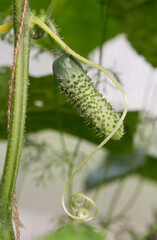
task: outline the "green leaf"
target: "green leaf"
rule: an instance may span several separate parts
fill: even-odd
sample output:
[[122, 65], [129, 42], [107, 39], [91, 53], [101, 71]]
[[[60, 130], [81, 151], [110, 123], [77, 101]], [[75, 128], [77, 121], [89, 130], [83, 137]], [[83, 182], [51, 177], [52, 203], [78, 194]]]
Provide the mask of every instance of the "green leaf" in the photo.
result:
[[9, 0], [1, 0], [0, 5], [0, 16], [2, 13], [3, 15], [5, 11], [11, 6], [12, 2]]
[[[86, 56], [94, 49], [101, 44], [103, 32], [105, 31], [105, 41], [113, 37], [122, 32], [122, 29], [118, 21], [113, 18], [108, 16], [107, 23], [107, 27], [108, 28], [104, 29], [103, 22], [105, 18], [106, 13], [105, 9], [101, 18], [101, 14], [103, 7], [97, 1], [93, 0], [75, 0], [77, 1], [69, 0], [61, 0], [57, 2], [55, 6], [51, 16], [55, 23], [59, 27], [60, 35], [69, 46], [71, 48], [80, 54]], [[54, 47], [53, 46], [50, 41], [48, 37], [45, 39], [39, 40], [35, 42], [45, 49], [50, 50]], [[64, 4], [60, 3], [64, 2]]]
[[138, 170], [137, 173], [141, 176], [149, 180], [157, 181], [157, 158], [151, 156], [147, 156], [146, 163], [143, 167]]
[[[0, 25], [1, 25], [10, 20], [11, 19], [11, 14], [12, 10], [11, 6], [12, 8], [12, 2], [8, 0], [1, 0], [0, 3]], [[0, 35], [0, 39], [1, 39], [3, 40], [5, 35], [7, 34], [5, 33], [1, 34]], [[9, 15], [10, 17], [8, 17]], [[7, 17], [7, 21], [6, 19]]]
[[[105, 138], [98, 138], [91, 129], [93, 127], [86, 125], [84, 119], [80, 117], [78, 112], [76, 112], [70, 104], [68, 104], [64, 94], [60, 94], [59, 86], [57, 80], [51, 75], [38, 78], [30, 77], [29, 80], [30, 84], [29, 89], [29, 95], [27, 112], [26, 127], [26, 133], [35, 132], [44, 129], [52, 129], [58, 131], [62, 131], [69, 134], [73, 135], [91, 142], [97, 144], [98, 144]], [[109, 144], [105, 145], [108, 149], [112, 149], [113, 152], [122, 154], [131, 152], [133, 144], [133, 138], [136, 127], [139, 121], [138, 112], [129, 112], [125, 122], [125, 134], [120, 141], [112, 141], [111, 139]], [[3, 68], [0, 73], [0, 82], [1, 86], [0, 91], [0, 139], [7, 138], [7, 118], [8, 96], [8, 83], [10, 78], [10, 74], [8, 68]]]
[[51, 1], [52, 1], [54, 0], [49, 1], [51, 0], [33, 0], [29, 1], [29, 4], [31, 11], [35, 12], [36, 14], [40, 14], [42, 9], [43, 12], [44, 11], [46, 11]]
[[[63, 11], [60, 15], [56, 22], [61, 30], [61, 34], [64, 38], [66, 43], [73, 49], [80, 54], [86, 57], [95, 47], [100, 45], [103, 31], [102, 26], [102, 22], [105, 17], [105, 12], [102, 20], [100, 16], [101, 12], [101, 5], [97, 1], [93, 0], [79, 0], [75, 1], [71, 0], [68, 0], [65, 5]], [[114, 37], [117, 34], [122, 31], [120, 26], [114, 18], [109, 18], [108, 23], [107, 30], [105, 38], [107, 40]]]
[[155, 0], [131, 0], [133, 1], [127, 0], [112, 0], [111, 3], [110, 13], [112, 17], [114, 17], [121, 23], [128, 38], [128, 39], [137, 52], [145, 57], [147, 61], [151, 63], [153, 67], [157, 67], [157, 32], [156, 28], [157, 14], [157, 1]]
[[[75, 0], [77, 1], [69, 0], [33, 0], [29, 2], [31, 10], [35, 10], [37, 15], [40, 15], [42, 8], [46, 13], [49, 8], [52, 8], [51, 16], [54, 21], [59, 27], [61, 36], [69, 46], [81, 55], [86, 56], [94, 49], [102, 43], [102, 35], [105, 34], [104, 42], [112, 38], [118, 34], [124, 32], [132, 45], [137, 52], [145, 57], [147, 61], [151, 63], [153, 67], [157, 67], [157, 32], [156, 28], [157, 4], [157, 0], [117, 0], [109, 1], [109, 5], [107, 9], [107, 0]], [[11, 14], [11, 5], [9, 0], [1, 0], [0, 17], [0, 24], [3, 22], [7, 15]], [[48, 37], [44, 39], [33, 41], [41, 47], [48, 50], [52, 50], [53, 46]], [[107, 25], [104, 30], [104, 23], [107, 15]], [[50, 16], [50, 11], [48, 11], [48, 12]]]
[[135, 170], [136, 170], [145, 164], [146, 157], [144, 151], [140, 149], [133, 149], [133, 151], [128, 155], [115, 155], [111, 153], [107, 155], [106, 159], [104, 159], [102, 164], [95, 170], [88, 175], [85, 181], [85, 185], [86, 189], [91, 189], [103, 183], [107, 183], [113, 180], [126, 176], [131, 173], [135, 172]]
[[105, 240], [105, 235], [104, 233], [93, 231], [95, 230], [91, 227], [85, 224], [71, 224], [64, 226], [59, 229], [54, 233], [52, 233], [46, 236], [39, 239], [40, 240], [69, 240], [73, 239], [78, 240]]

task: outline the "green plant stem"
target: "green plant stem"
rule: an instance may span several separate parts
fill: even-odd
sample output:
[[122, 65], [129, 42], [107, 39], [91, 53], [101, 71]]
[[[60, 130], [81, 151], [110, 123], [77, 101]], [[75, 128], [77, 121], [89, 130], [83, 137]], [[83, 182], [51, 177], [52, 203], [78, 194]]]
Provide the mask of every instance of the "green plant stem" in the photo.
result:
[[[25, 122], [26, 111], [27, 99], [28, 77], [29, 60], [30, 44], [30, 31], [29, 14], [29, 10], [27, 9], [24, 26], [20, 43], [18, 55], [17, 60], [15, 73], [14, 92], [12, 102], [10, 129], [8, 138], [8, 142], [6, 155], [1, 182], [0, 183], [0, 237], [2, 235], [2, 239], [14, 239], [14, 235], [12, 225], [12, 208], [13, 196], [17, 177], [20, 157], [23, 141]], [[24, 2], [23, 0], [13, 0], [13, 24], [15, 36], [15, 47], [16, 44], [20, 23]], [[4, 232], [6, 228], [8, 233], [2, 234]], [[8, 234], [7, 237], [4, 236]]]

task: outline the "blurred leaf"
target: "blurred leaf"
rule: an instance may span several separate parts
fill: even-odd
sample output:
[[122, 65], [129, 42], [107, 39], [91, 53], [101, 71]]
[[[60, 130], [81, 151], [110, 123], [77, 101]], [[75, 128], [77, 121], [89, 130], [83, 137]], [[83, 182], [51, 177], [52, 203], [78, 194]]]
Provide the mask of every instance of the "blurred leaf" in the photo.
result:
[[[44, 9], [46, 11], [51, 1], [49, 0], [32, 0], [30, 1], [29, 2], [29, 8], [30, 6], [31, 10], [35, 10], [37, 14], [39, 14], [41, 9]], [[4, 13], [8, 8], [12, 7], [12, 2], [9, 0], [1, 0], [0, 5], [1, 6], [0, 9], [0, 14], [4, 14]]]
[[[89, 127], [86, 126], [84, 119], [80, 117], [78, 113], [74, 111], [72, 106], [68, 104], [64, 94], [60, 94], [58, 83], [54, 77], [50, 75], [38, 78], [30, 77], [29, 80], [30, 84], [29, 89], [29, 93], [26, 123], [26, 133], [38, 131], [44, 129], [51, 129], [59, 131], [61, 130], [66, 133], [71, 134], [80, 138], [84, 139], [93, 143], [99, 144], [104, 138], [98, 138]], [[109, 144], [105, 145], [108, 149], [112, 149], [113, 152], [122, 154], [131, 152], [133, 143], [133, 138], [136, 127], [139, 121], [138, 112], [129, 112], [125, 122], [125, 134], [120, 141], [112, 141], [111, 139]], [[7, 118], [8, 96], [8, 85], [10, 77], [10, 72], [8, 68], [1, 68], [0, 73], [0, 92], [1, 90], [0, 99], [0, 139], [7, 138]]]
[[146, 163], [143, 167], [138, 170], [137, 173], [143, 177], [150, 180], [157, 181], [157, 158], [151, 156], [147, 156]]
[[[46, 14], [51, 15], [51, 17], [59, 27], [60, 31], [60, 35], [64, 38], [65, 42], [73, 49], [81, 55], [86, 56], [94, 49], [101, 44], [103, 31], [105, 31], [105, 41], [113, 37], [122, 32], [122, 28], [118, 21], [112, 17], [108, 17], [106, 30], [103, 29], [103, 22], [105, 18], [106, 13], [106, 9], [103, 5], [98, 2], [94, 0], [50, 0], [31, 0], [29, 3], [30, 9], [38, 15], [45, 12]], [[2, 24], [7, 15], [11, 15], [11, 11], [8, 12], [7, 9], [11, 6], [10, 1], [6, 0], [1, 0], [2, 2], [0, 12], [0, 20]], [[44, 39], [34, 41], [34, 43], [39, 45], [48, 51], [52, 50], [53, 46], [48, 36]]]
[[[108, 9], [109, 13], [107, 18], [107, 29], [104, 29], [105, 35], [104, 41], [114, 37], [115, 36], [120, 33], [125, 32], [130, 42], [137, 52], [142, 55], [155, 67], [157, 66], [157, 31], [156, 27], [157, 15], [157, 0], [112, 0], [114, 1], [109, 1], [109, 5]], [[56, 9], [55, 7], [52, 16], [60, 29], [60, 35], [64, 37], [65, 42], [72, 48], [83, 56], [87, 56], [95, 47], [100, 45], [102, 37], [102, 31], [103, 27], [102, 22], [104, 21], [106, 12], [107, 5], [107, 1], [85, 0], [68, 0], [70, 1], [65, 1], [64, 6], [57, 11], [59, 15], [56, 15]], [[44, 47], [49, 49], [53, 48], [48, 43], [48, 40], [46, 45], [44, 40], [40, 40], [39, 43]], [[56, 5], [57, 6], [63, 0], [59, 0]], [[103, 19], [100, 18], [103, 11]]]
[[128, 38], [128, 39], [137, 52], [145, 57], [147, 61], [151, 63], [154, 67], [157, 67], [157, 30], [156, 26], [157, 18], [157, 1], [155, 0], [131, 0], [133, 1], [127, 0], [113, 0], [110, 4], [110, 10], [111, 16], [114, 16], [121, 23]]
[[29, 2], [29, 6], [32, 12], [33, 11], [34, 13], [34, 10], [36, 14], [40, 14], [42, 10], [43, 11], [46, 11], [51, 1], [54, 1], [52, 0], [32, 0], [30, 1]]
[[[6, 22], [11, 20], [11, 17], [12, 13], [11, 15], [12, 9], [12, 2], [8, 0], [0, 0], [0, 25], [4, 24]], [[2, 34], [0, 34], [0, 39], [4, 40], [6, 35], [7, 35], [7, 33], [11, 32], [9, 31], [7, 32], [6, 32]]]
[[[101, 14], [101, 5], [97, 1], [93, 0], [68, 0], [65, 5], [62, 13], [60, 13], [60, 17], [56, 21], [61, 30], [61, 36], [63, 36], [65, 41], [69, 46], [80, 54], [86, 56], [97, 46], [101, 45], [102, 32], [106, 30], [102, 30], [102, 22], [105, 17], [105, 12], [102, 20], [100, 16]], [[107, 40], [122, 32], [120, 25], [117, 21], [109, 17], [108, 20], [108, 24], [106, 33], [105, 40]]]
[[[94, 49], [101, 44], [103, 31], [105, 31], [103, 28], [103, 22], [105, 18], [105, 9], [103, 12], [102, 18], [101, 19], [102, 6], [97, 1], [93, 0], [64, 0], [64, 4], [60, 4], [63, 0], [57, 2], [52, 13], [52, 19], [54, 19], [55, 23], [59, 26], [60, 34], [64, 39], [65, 42], [73, 49], [81, 55], [86, 56]], [[116, 19], [112, 17], [108, 17], [107, 27], [105, 37], [105, 41], [112, 38], [118, 34], [122, 32], [121, 26]], [[35, 42], [46, 49], [51, 50], [53, 47], [48, 38], [39, 40]], [[56, 7], [59, 5], [60, 7]]]
[[102, 183], [106, 183], [121, 177], [126, 176], [145, 164], [146, 157], [144, 151], [140, 149], [133, 149], [133, 151], [128, 155], [127, 156], [123, 155], [115, 155], [111, 153], [110, 153], [99, 167], [88, 175], [86, 179], [85, 184], [86, 189], [90, 189], [95, 187], [101, 184]]
[[[86, 56], [94, 49], [101, 44], [103, 32], [105, 33], [104, 42], [112, 38], [118, 34], [123, 32], [127, 34], [128, 39], [137, 52], [142, 55], [155, 67], [157, 67], [157, 31], [156, 27], [157, 17], [157, 0], [117, 0], [109, 1], [109, 5], [107, 8], [108, 0], [50, 0], [33, 0], [29, 2], [31, 10], [35, 10], [37, 15], [41, 13], [41, 10], [47, 12], [50, 7], [52, 11], [48, 11], [48, 13], [59, 27], [60, 29], [60, 34], [68, 45], [81, 55]], [[0, 23], [3, 23], [6, 16], [11, 14], [11, 3], [7, 0], [1, 0], [0, 17]], [[47, 50], [52, 50], [53, 46], [47, 37], [35, 42]], [[103, 26], [106, 16], [107, 13], [107, 26], [105, 30]]]
[[[4, 14], [4, 13], [12, 4], [13, 3], [9, 0], [1, 0], [0, 5], [0, 15], [3, 14]], [[1, 21], [0, 23], [1, 25]]]
[[75, 225], [69, 224], [59, 229], [54, 233], [48, 235], [39, 239], [40, 240], [69, 240], [73, 239], [78, 240], [105, 240], [105, 236], [104, 233], [95, 232], [93, 228], [85, 224], [75, 224]]

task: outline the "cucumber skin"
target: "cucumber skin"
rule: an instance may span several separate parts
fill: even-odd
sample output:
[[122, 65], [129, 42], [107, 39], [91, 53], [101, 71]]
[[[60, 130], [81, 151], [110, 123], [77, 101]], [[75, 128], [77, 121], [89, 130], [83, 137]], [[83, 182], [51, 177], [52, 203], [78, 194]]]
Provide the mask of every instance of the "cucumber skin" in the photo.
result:
[[[62, 91], [64, 91], [72, 104], [74, 104], [81, 114], [86, 120], [86, 122], [92, 123], [93, 127], [97, 130], [100, 135], [108, 136], [114, 129], [120, 118], [120, 116], [112, 106], [96, 89], [90, 78], [87, 75], [80, 62], [75, 58], [72, 55], [64, 53], [56, 58], [53, 64], [53, 72], [59, 83], [61, 87]], [[123, 133], [123, 123], [114, 135], [113, 135], [112, 139], [118, 140], [122, 137]]]

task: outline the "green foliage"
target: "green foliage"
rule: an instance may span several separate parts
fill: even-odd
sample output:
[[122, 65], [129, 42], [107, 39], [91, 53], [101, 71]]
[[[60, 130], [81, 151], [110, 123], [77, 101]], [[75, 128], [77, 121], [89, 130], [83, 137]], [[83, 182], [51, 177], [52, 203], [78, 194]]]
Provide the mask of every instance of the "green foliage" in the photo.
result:
[[157, 180], [157, 157], [147, 156], [146, 160], [146, 164], [136, 172], [141, 175], [143, 177], [149, 180], [152, 180], [156, 182]]
[[[78, 53], [86, 57], [93, 49], [101, 44], [103, 35], [104, 33], [103, 42], [114, 37], [118, 34], [123, 32], [127, 34], [128, 39], [137, 52], [145, 57], [147, 61], [151, 63], [155, 68], [157, 65], [157, 41], [156, 20], [155, 22], [157, 11], [157, 0], [117, 0], [109, 1], [109, 5], [107, 7], [107, 1], [85, 0], [60, 0], [56, 1], [42, 0], [41, 1], [33, 0], [29, 2], [31, 10], [35, 10], [37, 14], [44, 11], [54, 19], [60, 30], [60, 35], [64, 37], [65, 42]], [[3, 23], [4, 19], [10, 14], [11, 5], [9, 0], [1, 0], [0, 19], [0, 23]], [[52, 46], [48, 37], [43, 40], [37, 40], [36, 43], [45, 49], [51, 50]], [[107, 30], [104, 29], [103, 22], [106, 17], [107, 21]]]
[[[61, 29], [61, 34], [59, 35], [64, 36], [65, 42], [73, 49], [81, 55], [86, 56], [97, 46], [101, 45], [102, 31], [103, 33], [102, 24], [102, 20], [100, 16], [101, 12], [101, 5], [97, 1], [93, 0], [79, 0], [75, 1], [71, 0], [67, 0], [64, 7], [64, 11], [60, 12], [59, 18], [55, 21]], [[109, 17], [108, 22], [108, 29], [105, 38], [105, 40], [112, 38], [116, 35], [122, 31], [119, 23], [112, 18]], [[103, 19], [105, 16], [105, 11], [103, 14]], [[52, 16], [53, 18], [53, 13]]]
[[50, 3], [50, 0], [39, 0], [41, 1], [37, 0], [31, 0], [30, 2], [29, 0], [29, 5], [31, 10], [37, 14], [42, 14], [40, 13], [46, 11]]
[[1, 0], [0, 7], [0, 24], [3, 24], [3, 21], [7, 15], [8, 16], [10, 13], [11, 15], [11, 2], [8, 0]]
[[157, 34], [156, 25], [157, 5], [157, 1], [155, 0], [132, 0], [134, 1], [126, 0], [115, 0], [111, 1], [111, 8], [110, 10], [111, 16], [115, 17], [123, 26], [128, 39], [137, 52], [145, 57], [148, 62], [152, 64], [152, 66], [157, 67]]
[[[42, 8], [46, 13], [50, 3], [54, 12], [50, 13], [61, 30], [61, 37], [62, 35], [69, 46], [82, 55], [86, 56], [97, 46], [101, 45], [102, 34], [103, 30], [102, 21], [105, 17], [106, 8], [106, 1], [104, 5], [98, 1], [93, 0], [65, 1], [61, 0], [56, 3], [55, 1], [51, 2], [48, 0], [36, 1], [38, 0], [32, 0], [30, 3], [31, 10], [35, 9], [36, 13], [40, 13]], [[156, 38], [157, 40], [156, 22], [155, 22], [157, 10], [157, 4], [156, 0], [137, 0], [131, 1], [127, 0], [114, 0], [109, 3], [107, 29], [106, 35], [104, 41], [114, 37], [121, 32], [125, 32], [132, 45], [138, 53], [142, 55], [155, 67], [157, 66], [156, 54], [157, 44]], [[2, 0], [0, 12], [1, 12], [1, 23], [4, 19], [11, 12], [6, 9], [10, 9], [10, 1], [6, 1]], [[37, 43], [46, 49], [51, 50], [51, 44], [49, 44], [49, 39], [47, 36], [46, 40], [38, 40]], [[103, 12], [102, 19], [100, 17], [101, 9], [105, 9]]]
[[67, 240], [73, 239], [78, 240], [105, 240], [105, 234], [101, 232], [97, 232], [91, 227], [85, 224], [69, 224], [59, 229], [54, 233], [48, 235], [39, 239], [40, 240], [62, 240], [60, 239]]
[[[59, 27], [60, 35], [64, 37], [65, 42], [73, 49], [80, 54], [86, 57], [95, 47], [100, 46], [101, 42], [102, 42], [103, 26], [102, 22], [106, 14], [104, 10], [103, 14], [100, 18], [102, 6], [95, 1], [96, 0], [74, 1], [61, 0], [54, 6], [52, 14], [52, 18]], [[108, 17], [108, 29], [105, 35], [105, 41], [115, 36], [122, 31], [120, 24], [112, 17]], [[50, 50], [52, 49], [52, 44], [51, 46], [49, 36], [44, 40], [39, 40], [35, 42], [45, 49]], [[86, 41], [86, 40], [90, 38], [90, 41]], [[94, 12], [94, 17], [92, 16]]]
[[[64, 37], [65, 42], [78, 53], [86, 57], [93, 49], [101, 44], [102, 32], [102, 19], [100, 18], [101, 8], [100, 4], [94, 0], [79, 0], [75, 1], [71, 0], [64, 0], [54, 1], [44, 0], [40, 1], [36, 0], [33, 0], [29, 2], [31, 10], [35, 10], [36, 14], [40, 14], [41, 10], [46, 12], [49, 7], [50, 3], [52, 10], [51, 17], [59, 27], [60, 31], [60, 35]], [[112, 38], [116, 35], [122, 31], [120, 24], [113, 18], [109, 16], [108, 23], [108, 30], [105, 37], [105, 40]], [[35, 42], [45, 49], [50, 50], [52, 49], [52, 44], [51, 46], [49, 36], [44, 40], [39, 40]], [[10, 6], [10, 1], [6, 0], [4, 6]], [[1, 21], [2, 23], [5, 17], [9, 14], [6, 12]], [[103, 19], [105, 16], [105, 11], [103, 14]], [[90, 39], [90, 41], [87, 40]]]

